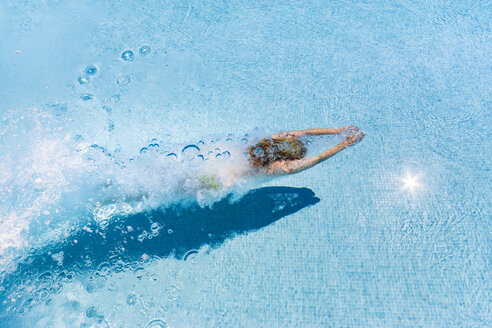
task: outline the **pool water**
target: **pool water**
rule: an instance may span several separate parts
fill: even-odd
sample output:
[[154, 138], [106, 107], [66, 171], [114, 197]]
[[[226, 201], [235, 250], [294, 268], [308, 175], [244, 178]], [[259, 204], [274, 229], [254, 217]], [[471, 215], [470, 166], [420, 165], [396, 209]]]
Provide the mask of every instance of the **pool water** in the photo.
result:
[[[362, 1], [186, 1], [31, 1], [3, 0], [0, 9], [0, 327], [486, 327], [492, 322], [491, 129], [491, 6], [489, 1], [392, 0]], [[243, 149], [263, 135], [280, 131], [317, 127], [338, 127], [354, 124], [367, 134], [365, 140], [306, 172], [274, 179], [242, 181], [231, 193], [213, 188], [201, 193], [196, 171], [208, 163], [239, 166]], [[335, 137], [313, 138], [311, 150], [331, 146], [340, 140]]]

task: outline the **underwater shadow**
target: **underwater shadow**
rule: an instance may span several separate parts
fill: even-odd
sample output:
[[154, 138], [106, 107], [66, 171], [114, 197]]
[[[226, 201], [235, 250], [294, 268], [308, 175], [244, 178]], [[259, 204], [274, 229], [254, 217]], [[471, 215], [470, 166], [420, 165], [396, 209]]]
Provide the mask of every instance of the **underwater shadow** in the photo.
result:
[[235, 202], [230, 203], [230, 196], [216, 203], [211, 207], [201, 207], [196, 204], [143, 212], [132, 216], [120, 217], [110, 223], [103, 233], [98, 233], [83, 230], [62, 247], [58, 249], [51, 249], [52, 253], [63, 251], [64, 256], [63, 263], [64, 268], [80, 262], [82, 258], [90, 258], [90, 267], [97, 267], [100, 263], [109, 261], [117, 258], [126, 262], [140, 259], [144, 254], [150, 256], [167, 257], [173, 255], [177, 258], [182, 258], [188, 251], [198, 249], [204, 245], [216, 247], [235, 235], [253, 231], [263, 228], [285, 216], [292, 214], [319, 201], [312, 190], [305, 188], [277, 187], [266, 187], [253, 190]]
[[219, 246], [227, 239], [236, 235], [260, 229], [284, 217], [320, 201], [311, 189], [284, 187], [267, 187], [253, 190], [235, 202], [230, 202], [231, 196], [213, 204], [212, 208], [203, 208], [197, 205], [184, 205], [143, 212], [135, 215], [113, 218], [107, 227], [101, 232], [95, 225], [86, 227], [59, 244], [50, 245], [33, 253], [27, 261], [19, 263], [16, 271], [4, 279], [0, 289], [0, 300], [17, 286], [20, 279], [24, 281], [48, 280], [53, 282], [57, 280], [56, 276], [62, 274], [61, 279], [68, 272], [80, 273], [93, 271], [104, 267], [110, 271], [119, 271], [130, 263], [141, 261], [143, 256], [164, 258], [172, 255], [179, 259], [186, 259], [187, 252], [196, 250], [206, 244], [213, 248]]

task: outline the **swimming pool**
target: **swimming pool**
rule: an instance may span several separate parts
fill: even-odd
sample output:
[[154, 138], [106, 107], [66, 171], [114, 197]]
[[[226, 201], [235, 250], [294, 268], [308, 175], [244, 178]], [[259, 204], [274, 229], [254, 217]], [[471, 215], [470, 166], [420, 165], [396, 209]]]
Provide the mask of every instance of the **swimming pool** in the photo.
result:
[[[491, 280], [491, 75], [490, 3], [485, 1], [280, 1], [270, 4], [263, 1], [21, 1], [7, 0], [0, 3], [0, 283], [0, 327], [484, 327], [492, 323]], [[216, 151], [213, 142], [237, 142], [259, 133], [315, 127], [338, 127], [353, 124], [368, 134], [362, 143], [303, 173], [274, 180], [255, 182], [250, 193], [210, 198], [199, 204], [179, 190], [179, 167], [161, 163], [159, 159], [174, 152], [179, 156], [187, 144]], [[128, 169], [118, 178], [127, 182], [109, 198], [116, 198], [118, 207], [105, 206], [114, 166], [120, 160]], [[130, 192], [141, 189], [157, 196], [139, 206], [125, 198]], [[226, 144], [214, 156], [230, 150]]]

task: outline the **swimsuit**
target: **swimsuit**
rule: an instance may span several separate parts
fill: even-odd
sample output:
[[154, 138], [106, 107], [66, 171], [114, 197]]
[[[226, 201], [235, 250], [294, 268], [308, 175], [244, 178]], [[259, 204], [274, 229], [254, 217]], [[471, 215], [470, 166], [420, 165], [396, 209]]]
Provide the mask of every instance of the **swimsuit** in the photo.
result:
[[219, 190], [219, 182], [217, 181], [217, 177], [214, 175], [204, 175], [200, 177], [199, 180], [201, 182], [202, 186], [208, 189], [212, 189]]

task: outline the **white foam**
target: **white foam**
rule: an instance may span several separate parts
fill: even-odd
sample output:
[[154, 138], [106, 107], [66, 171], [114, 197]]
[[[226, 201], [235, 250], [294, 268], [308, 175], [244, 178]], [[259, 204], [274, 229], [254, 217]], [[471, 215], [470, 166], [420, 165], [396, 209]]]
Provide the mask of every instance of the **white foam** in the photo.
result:
[[[0, 157], [0, 198], [2, 223], [0, 227], [0, 261], [7, 261], [4, 255], [7, 249], [18, 249], [24, 247], [42, 247], [46, 243], [66, 237], [74, 230], [82, 228], [86, 220], [96, 220], [103, 229], [114, 216], [131, 214], [180, 202], [197, 202], [203, 206], [209, 206], [229, 193], [234, 191], [238, 196], [249, 189], [251, 174], [245, 153], [248, 144], [257, 139], [240, 137], [212, 138], [187, 145], [164, 145], [155, 139], [134, 158], [117, 158], [101, 147], [78, 141], [57, 125], [56, 119], [37, 109], [33, 109], [24, 113], [12, 112], [5, 116], [3, 122], [5, 128], [0, 135], [1, 152]], [[203, 177], [213, 177], [213, 185], [204, 184]]]

